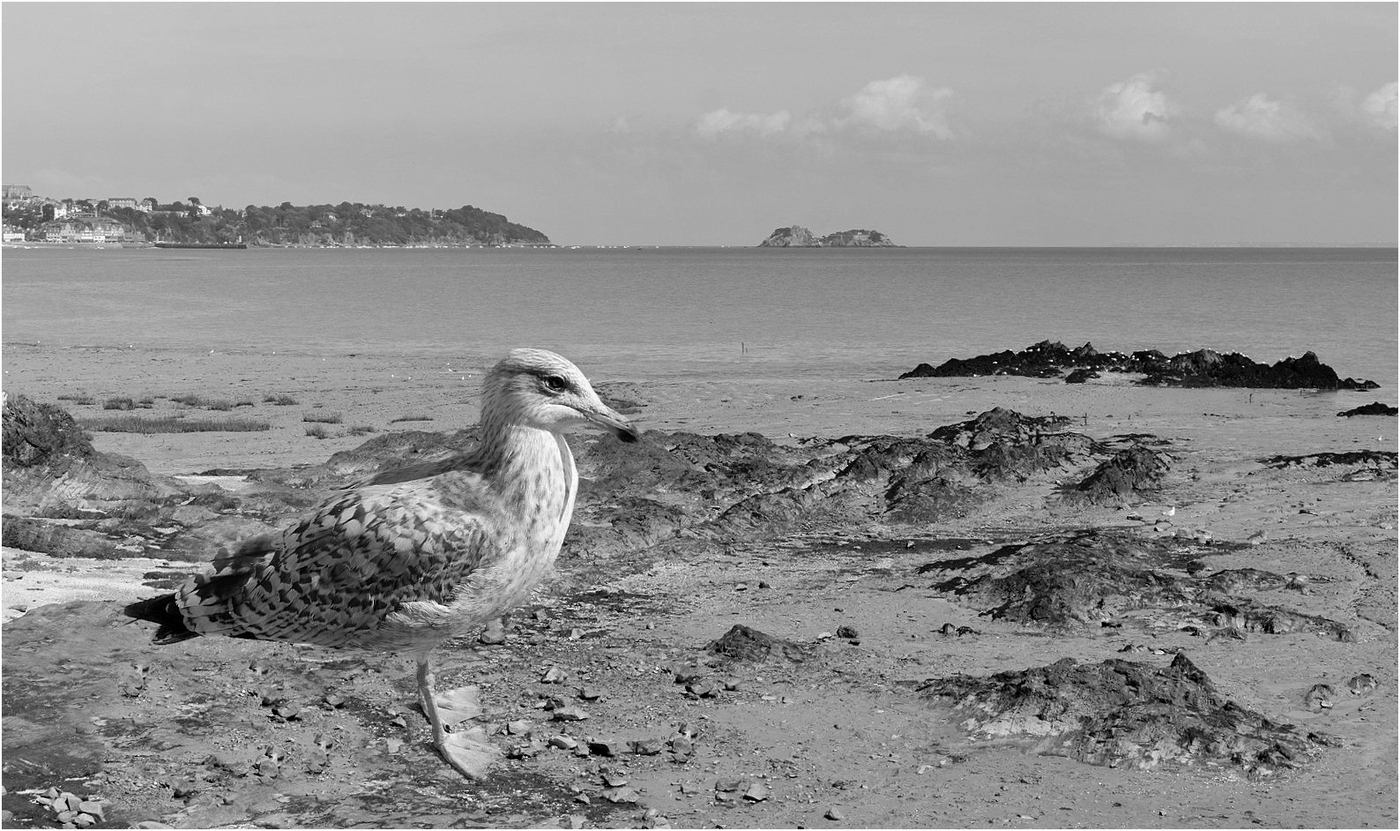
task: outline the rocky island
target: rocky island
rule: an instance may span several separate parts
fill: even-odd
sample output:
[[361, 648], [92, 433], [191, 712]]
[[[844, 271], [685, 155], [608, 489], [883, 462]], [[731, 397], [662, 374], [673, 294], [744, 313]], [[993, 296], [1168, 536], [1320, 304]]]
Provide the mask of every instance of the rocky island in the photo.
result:
[[818, 238], [806, 227], [795, 225], [776, 229], [763, 241], [759, 243], [759, 247], [898, 247], [885, 235], [878, 231], [858, 229], [836, 232]]

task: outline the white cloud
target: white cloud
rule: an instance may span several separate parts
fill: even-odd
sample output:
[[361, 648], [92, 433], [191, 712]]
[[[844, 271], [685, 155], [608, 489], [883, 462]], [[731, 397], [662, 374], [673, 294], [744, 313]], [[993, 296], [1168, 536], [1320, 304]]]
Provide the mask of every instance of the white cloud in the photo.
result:
[[1161, 91], [1156, 90], [1156, 76], [1152, 73], [1142, 73], [1108, 87], [1103, 91], [1094, 106], [1097, 125], [1101, 131], [1116, 138], [1128, 138], [1154, 140], [1167, 136], [1169, 122], [1176, 109]]
[[1397, 129], [1397, 82], [1390, 82], [1365, 97], [1361, 104], [1360, 110], [1362, 114], [1369, 122], [1384, 129], [1393, 130]]
[[948, 88], [926, 89], [924, 79], [903, 75], [890, 79], [872, 81], [856, 94], [843, 102], [850, 114], [841, 123], [865, 125], [884, 131], [892, 132], [908, 128], [920, 133], [931, 134], [942, 139], [951, 139], [953, 134], [948, 124], [943, 102], [954, 94]]
[[790, 114], [785, 110], [770, 115], [734, 113], [725, 107], [702, 115], [698, 121], [695, 129], [703, 137], [712, 139], [724, 132], [755, 132], [762, 136], [769, 136], [785, 132], [792, 120]]
[[874, 129], [883, 132], [910, 131], [943, 139], [953, 138], [943, 103], [954, 95], [948, 88], [927, 89], [923, 80], [908, 75], [870, 82], [857, 93], [841, 100], [839, 116], [830, 111], [795, 117], [787, 110], [766, 114], [736, 112], [722, 108], [700, 115], [695, 124], [696, 133], [703, 138], [714, 139], [724, 134], [756, 134], [763, 137], [787, 136], [797, 138], [855, 128]]
[[1290, 105], [1271, 98], [1266, 93], [1258, 93], [1249, 98], [1223, 108], [1216, 112], [1214, 119], [1216, 124], [1223, 129], [1242, 135], [1277, 142], [1284, 142], [1301, 139], [1313, 139], [1321, 137], [1318, 130], [1300, 113]]

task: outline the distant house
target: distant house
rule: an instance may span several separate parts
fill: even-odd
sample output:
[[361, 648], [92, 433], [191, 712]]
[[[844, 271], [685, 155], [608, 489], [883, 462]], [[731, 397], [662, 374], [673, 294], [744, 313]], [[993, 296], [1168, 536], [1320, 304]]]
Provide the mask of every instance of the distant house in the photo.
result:
[[87, 243], [100, 243], [123, 242], [134, 237], [125, 225], [109, 218], [88, 214], [76, 214], [47, 222], [40, 226], [39, 232], [45, 240], [52, 242]]
[[31, 188], [26, 185], [7, 185], [0, 186], [0, 196], [3, 202], [3, 207], [7, 209], [15, 205], [26, 204], [34, 198]]
[[3, 228], [2, 236], [0, 238], [4, 243], [13, 243], [24, 242], [26, 238], [25, 233], [23, 230], [6, 225]]
[[139, 209], [139, 204], [137, 199], [128, 197], [111, 197], [106, 200], [111, 209], [122, 208]]

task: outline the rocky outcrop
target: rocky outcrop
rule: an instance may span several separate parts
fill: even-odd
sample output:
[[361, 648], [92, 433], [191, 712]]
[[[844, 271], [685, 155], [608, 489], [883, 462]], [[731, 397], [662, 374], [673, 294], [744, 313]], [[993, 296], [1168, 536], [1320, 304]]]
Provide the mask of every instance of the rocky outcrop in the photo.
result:
[[886, 236], [879, 231], [856, 229], [832, 233], [818, 238], [809, 230], [801, 226], [791, 226], [775, 229], [758, 247], [895, 247], [894, 243]]
[[1157, 350], [1142, 350], [1127, 354], [1119, 352], [1099, 352], [1090, 343], [1070, 350], [1061, 343], [1045, 340], [1018, 352], [1007, 350], [966, 359], [952, 358], [936, 367], [924, 362], [902, 375], [900, 379], [931, 377], [971, 377], [993, 375], [1011, 375], [1048, 378], [1064, 376], [1067, 383], [1081, 383], [1103, 372], [1144, 374], [1139, 384], [1156, 386], [1366, 390], [1380, 387], [1374, 381], [1349, 378], [1341, 379], [1332, 368], [1320, 362], [1316, 354], [1308, 350], [1301, 358], [1288, 357], [1271, 365], [1256, 362], [1238, 353], [1220, 353], [1206, 348], [1169, 357]]
[[1370, 415], [1391, 416], [1395, 416], [1400, 413], [1395, 406], [1390, 406], [1378, 401], [1372, 403], [1356, 407], [1349, 410], [1338, 412], [1338, 416], [1342, 417], [1365, 416]]
[[803, 227], [794, 225], [775, 229], [766, 239], [759, 243], [759, 247], [814, 247], [820, 244], [811, 231]]
[[1069, 657], [1046, 666], [979, 677], [962, 675], [930, 681], [919, 689], [924, 697], [950, 705], [962, 718], [960, 725], [977, 739], [1023, 743], [1042, 754], [1066, 756], [1087, 763], [1110, 767], [1126, 764], [1142, 769], [1203, 765], [1242, 768], [1252, 782], [1297, 768], [1327, 747], [1341, 744], [1336, 739], [1276, 722], [1225, 699], [1203, 671], [1179, 652], [1166, 668], [1112, 658], [1096, 664], [1082, 664]]
[[935, 577], [932, 588], [973, 605], [985, 617], [1058, 630], [1120, 626], [1123, 618], [1146, 613], [1159, 625], [1169, 625], [1207, 639], [1243, 637], [1245, 633], [1281, 634], [1291, 632], [1309, 632], [1331, 640], [1345, 642], [1355, 640], [1354, 634], [1339, 622], [1256, 601], [1247, 593], [1262, 590], [1289, 589], [1301, 592], [1305, 585], [1286, 576], [1258, 570], [1227, 570], [1205, 574], [1198, 558], [1229, 550], [1229, 545], [1184, 541], [1174, 537], [1154, 539], [1123, 531], [1086, 531], [1052, 536], [1029, 543], [1008, 545], [981, 556], [943, 560], [920, 567], [918, 573]]

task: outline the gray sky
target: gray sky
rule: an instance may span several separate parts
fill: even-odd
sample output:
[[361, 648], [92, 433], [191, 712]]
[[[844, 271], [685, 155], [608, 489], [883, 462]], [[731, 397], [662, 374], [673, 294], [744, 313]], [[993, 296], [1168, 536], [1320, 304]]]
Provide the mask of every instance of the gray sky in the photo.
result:
[[818, 233], [871, 227], [906, 245], [1060, 245], [1397, 242], [1397, 5], [1393, 3], [1097, 4], [929, 4], [27, 3], [6, 2], [0, 10], [3, 39], [3, 178], [52, 197], [197, 198], [226, 206], [355, 202], [442, 208], [472, 204], [541, 230], [560, 244], [755, 244], [776, 227], [799, 223]]

